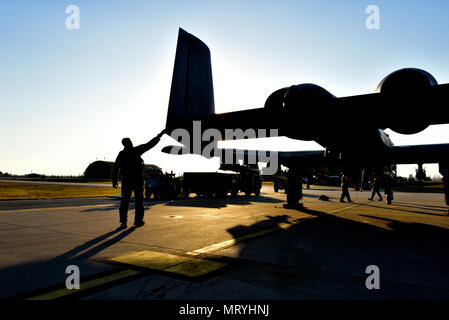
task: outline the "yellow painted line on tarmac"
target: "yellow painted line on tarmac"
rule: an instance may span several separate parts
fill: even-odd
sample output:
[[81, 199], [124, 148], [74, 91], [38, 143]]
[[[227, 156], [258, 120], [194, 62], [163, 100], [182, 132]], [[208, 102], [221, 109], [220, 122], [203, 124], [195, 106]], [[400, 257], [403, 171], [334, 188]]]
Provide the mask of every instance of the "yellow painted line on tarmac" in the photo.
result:
[[345, 207], [327, 212], [327, 214], [332, 214], [347, 210], [352, 208], [360, 206], [368, 202], [368, 201], [365, 202], [356, 204]]
[[115, 262], [121, 263], [138, 267], [159, 270], [163, 270], [178, 264], [191, 260], [191, 258], [164, 253], [157, 252], [153, 251], [145, 250], [143, 251], [133, 252], [109, 259], [110, 261]]
[[114, 206], [117, 204], [104, 204], [102, 205], [92, 205], [72, 206], [53, 207], [43, 208], [37, 208], [21, 209], [1, 210], [0, 209], [0, 213], [15, 212], [32, 212], [37, 211], [56, 210], [65, 210], [69, 209], [86, 208], [106, 207], [110, 206]]
[[275, 227], [271, 228], [245, 235], [241, 237], [225, 241], [202, 248], [186, 253], [193, 256], [215, 252], [238, 244], [239, 243], [271, 233], [275, 231], [280, 230], [280, 225]]
[[219, 262], [203, 259], [181, 256], [171, 254], [152, 251], [148, 250], [133, 252], [110, 259], [110, 261], [124, 264], [136, 267], [166, 272], [185, 276], [193, 278], [199, 277], [216, 270], [225, 267], [227, 264]]
[[[166, 253], [144, 250], [145, 251], [131, 252], [108, 260], [110, 261], [123, 264], [131, 267], [135, 267], [152, 270], [156, 270], [188, 277], [193, 278], [197, 278], [227, 266], [228, 264], [214, 261], [196, 258], [180, 256]], [[119, 280], [124, 280], [141, 274], [144, 275], [144, 270], [125, 269], [114, 273], [84, 282], [80, 281], [80, 289], [69, 289], [63, 288], [53, 290], [25, 298], [25, 300], [52, 300], [60, 298], [69, 297], [70, 295], [81, 294], [85, 291], [93, 288], [112, 283]]]
[[312, 217], [309, 218], [301, 219], [301, 221], [296, 222], [292, 222], [288, 224], [287, 223], [283, 223], [275, 227], [252, 233], [245, 235], [241, 237], [225, 241], [218, 243], [189, 252], [186, 253], [193, 256], [211, 253], [227, 248], [234, 246], [242, 242], [252, 239], [260, 237], [264, 235], [269, 234], [282, 229], [285, 230], [299, 223], [312, 218]]
[[66, 297], [73, 294], [78, 294], [83, 291], [89, 289], [102, 285], [104, 285], [115, 281], [124, 279], [141, 273], [141, 271], [131, 270], [124, 270], [119, 272], [98, 278], [85, 282], [80, 282], [80, 289], [59, 289], [24, 299], [27, 300], [51, 300], [59, 298]]

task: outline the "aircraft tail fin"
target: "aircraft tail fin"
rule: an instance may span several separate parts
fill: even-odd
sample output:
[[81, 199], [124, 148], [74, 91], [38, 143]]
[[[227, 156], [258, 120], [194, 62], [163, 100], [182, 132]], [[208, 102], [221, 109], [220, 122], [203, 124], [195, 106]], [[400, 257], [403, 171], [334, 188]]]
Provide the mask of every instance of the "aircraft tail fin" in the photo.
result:
[[174, 128], [187, 119], [192, 119], [215, 113], [211, 62], [210, 51], [206, 44], [197, 38], [180, 28], [178, 38], [174, 68], [171, 87], [168, 111], [166, 124], [166, 128]]

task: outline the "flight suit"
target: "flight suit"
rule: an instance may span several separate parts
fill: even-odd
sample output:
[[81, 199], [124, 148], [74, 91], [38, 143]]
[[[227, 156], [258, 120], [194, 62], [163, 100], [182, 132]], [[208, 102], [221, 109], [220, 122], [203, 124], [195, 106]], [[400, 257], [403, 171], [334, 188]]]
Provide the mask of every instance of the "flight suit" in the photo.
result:
[[121, 195], [122, 195], [119, 211], [120, 215], [120, 223], [126, 224], [129, 204], [132, 192], [134, 191], [135, 203], [135, 224], [144, 220], [143, 190], [144, 178], [143, 179], [144, 164], [141, 155], [152, 148], [159, 142], [160, 138], [156, 137], [149, 142], [132, 148], [125, 148], [121, 151], [119, 153], [114, 164], [112, 175], [112, 180], [116, 182], [119, 170], [121, 175], [122, 185]]
[[382, 197], [380, 193], [380, 180], [379, 176], [376, 175], [374, 178], [373, 184], [373, 188], [371, 198], [370, 196], [369, 200], [373, 200], [374, 197], [377, 192], [380, 202], [382, 199]]
[[342, 192], [340, 200], [340, 202], [344, 202], [344, 198], [346, 197], [348, 201], [348, 202], [352, 202], [350, 197], [349, 190], [349, 180], [347, 176], [343, 175], [341, 178], [341, 188]]

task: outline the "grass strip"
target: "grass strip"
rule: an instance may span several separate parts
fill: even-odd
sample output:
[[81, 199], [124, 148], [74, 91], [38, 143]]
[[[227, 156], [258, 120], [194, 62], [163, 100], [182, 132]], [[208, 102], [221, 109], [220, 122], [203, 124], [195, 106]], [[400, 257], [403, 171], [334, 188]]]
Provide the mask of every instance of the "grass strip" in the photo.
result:
[[0, 200], [25, 199], [44, 199], [67, 198], [92, 197], [106, 196], [119, 195], [122, 190], [118, 189], [104, 187], [99, 187], [91, 188], [93, 187], [75, 186], [60, 185], [40, 184], [32, 184], [0, 182]]

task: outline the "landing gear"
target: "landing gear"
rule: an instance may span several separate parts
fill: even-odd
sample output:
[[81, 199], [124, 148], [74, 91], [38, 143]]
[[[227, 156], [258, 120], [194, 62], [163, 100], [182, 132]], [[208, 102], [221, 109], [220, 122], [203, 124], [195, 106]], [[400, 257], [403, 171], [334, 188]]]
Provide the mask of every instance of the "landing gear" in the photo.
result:
[[[449, 163], [447, 162], [445, 163], [439, 163], [439, 169], [440, 173], [443, 177], [444, 190], [446, 205], [448, 205], [449, 207]], [[449, 216], [449, 209], [447, 212], [446, 210], [446, 215]]]
[[390, 205], [392, 204], [393, 196], [392, 184], [392, 180], [390, 176], [389, 175], [385, 175], [384, 180], [384, 189], [386, 201], [387, 204]]
[[298, 207], [298, 202], [302, 199], [303, 195], [302, 190], [302, 186], [301, 175], [296, 170], [292, 169], [290, 169], [287, 176], [288, 180], [287, 193], [287, 203], [288, 207]]
[[386, 202], [389, 206], [390, 205], [392, 204], [393, 196], [393, 192], [390, 188], [390, 190], [386, 191], [388, 190], [384, 191], [386, 192]]

